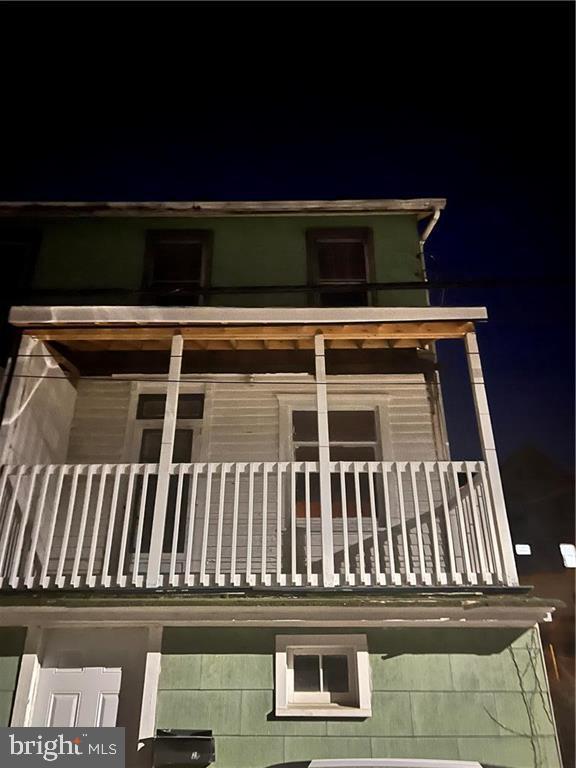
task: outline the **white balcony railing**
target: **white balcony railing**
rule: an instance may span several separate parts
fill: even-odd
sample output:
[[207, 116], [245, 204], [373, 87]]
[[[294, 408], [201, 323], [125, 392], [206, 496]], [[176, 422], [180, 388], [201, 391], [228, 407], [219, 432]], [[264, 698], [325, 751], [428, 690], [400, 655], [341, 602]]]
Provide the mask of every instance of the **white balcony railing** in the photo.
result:
[[150, 575], [149, 550], [159, 465], [129, 464], [4, 466], [0, 479], [0, 587], [4, 589], [73, 588], [104, 589], [141, 588], [152, 582], [168, 588], [275, 586], [291, 588], [325, 586], [324, 567], [328, 559], [336, 575], [335, 585], [360, 586], [420, 585], [424, 586], [504, 584], [502, 547], [487, 474], [483, 462], [331, 462], [331, 549], [327, 551], [318, 491], [319, 464], [307, 462], [256, 462], [175, 464], [171, 466], [160, 571]]

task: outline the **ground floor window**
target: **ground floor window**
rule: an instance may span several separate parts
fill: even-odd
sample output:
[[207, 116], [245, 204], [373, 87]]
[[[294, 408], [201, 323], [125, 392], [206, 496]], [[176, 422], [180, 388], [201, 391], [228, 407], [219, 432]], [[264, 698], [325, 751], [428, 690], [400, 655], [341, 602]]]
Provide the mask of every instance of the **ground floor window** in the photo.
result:
[[366, 635], [297, 635], [293, 636], [281, 635], [276, 637], [276, 716], [327, 717], [369, 717], [371, 712], [369, 664]]

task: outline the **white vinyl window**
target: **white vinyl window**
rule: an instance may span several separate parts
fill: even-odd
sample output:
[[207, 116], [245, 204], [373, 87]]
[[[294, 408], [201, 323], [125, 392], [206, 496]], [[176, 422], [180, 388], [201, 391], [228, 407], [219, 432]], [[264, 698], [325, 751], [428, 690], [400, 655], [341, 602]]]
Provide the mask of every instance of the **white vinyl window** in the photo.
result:
[[276, 715], [296, 717], [366, 717], [371, 716], [369, 664], [366, 635], [333, 635], [320, 636], [299, 635], [295, 636], [276, 636]]

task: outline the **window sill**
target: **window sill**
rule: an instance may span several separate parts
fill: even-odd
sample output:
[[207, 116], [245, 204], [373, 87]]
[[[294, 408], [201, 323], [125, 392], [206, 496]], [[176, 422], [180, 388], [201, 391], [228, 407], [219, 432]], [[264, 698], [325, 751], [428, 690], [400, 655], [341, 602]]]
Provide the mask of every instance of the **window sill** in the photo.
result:
[[341, 718], [367, 718], [372, 716], [371, 708], [348, 707], [335, 704], [331, 705], [322, 704], [317, 706], [309, 704], [293, 705], [288, 707], [276, 708], [275, 713], [277, 717], [320, 717], [324, 718], [328, 717]]

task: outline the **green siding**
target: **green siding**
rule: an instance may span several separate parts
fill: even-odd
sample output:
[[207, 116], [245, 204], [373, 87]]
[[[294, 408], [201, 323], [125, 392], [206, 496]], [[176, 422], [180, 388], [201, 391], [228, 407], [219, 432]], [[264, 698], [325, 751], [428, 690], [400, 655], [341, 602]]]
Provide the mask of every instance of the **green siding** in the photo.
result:
[[[372, 677], [372, 717], [364, 720], [275, 719], [274, 712], [274, 635], [295, 632], [291, 629], [166, 628], [164, 632], [161, 680], [159, 685], [157, 727], [211, 728], [216, 735], [217, 757], [215, 768], [267, 768], [283, 762], [332, 757], [418, 757], [483, 760], [512, 768], [560, 768], [536, 632], [501, 629], [392, 629], [367, 631]], [[303, 634], [327, 633], [308, 628]]]
[[9, 725], [20, 660], [23, 649], [26, 632], [24, 628], [14, 627], [0, 628], [0, 726], [4, 727]]
[[[305, 234], [308, 229], [323, 227], [371, 227], [374, 235], [376, 281], [407, 281], [423, 279], [416, 217], [411, 215], [390, 215], [386, 216], [282, 217], [247, 217], [180, 219], [83, 219], [48, 221], [42, 225], [43, 236], [34, 281], [35, 288], [65, 289], [114, 288], [137, 290], [141, 288], [146, 230], [156, 228], [186, 228], [211, 230], [215, 234], [211, 281], [213, 285], [239, 286], [258, 285], [305, 284], [307, 279]], [[210, 302], [216, 305], [256, 306], [283, 305], [305, 305], [305, 294], [277, 294], [268, 296], [245, 296], [215, 295]], [[383, 305], [418, 305], [426, 303], [423, 291], [381, 292], [379, 303]], [[130, 303], [123, 296], [121, 302]]]

